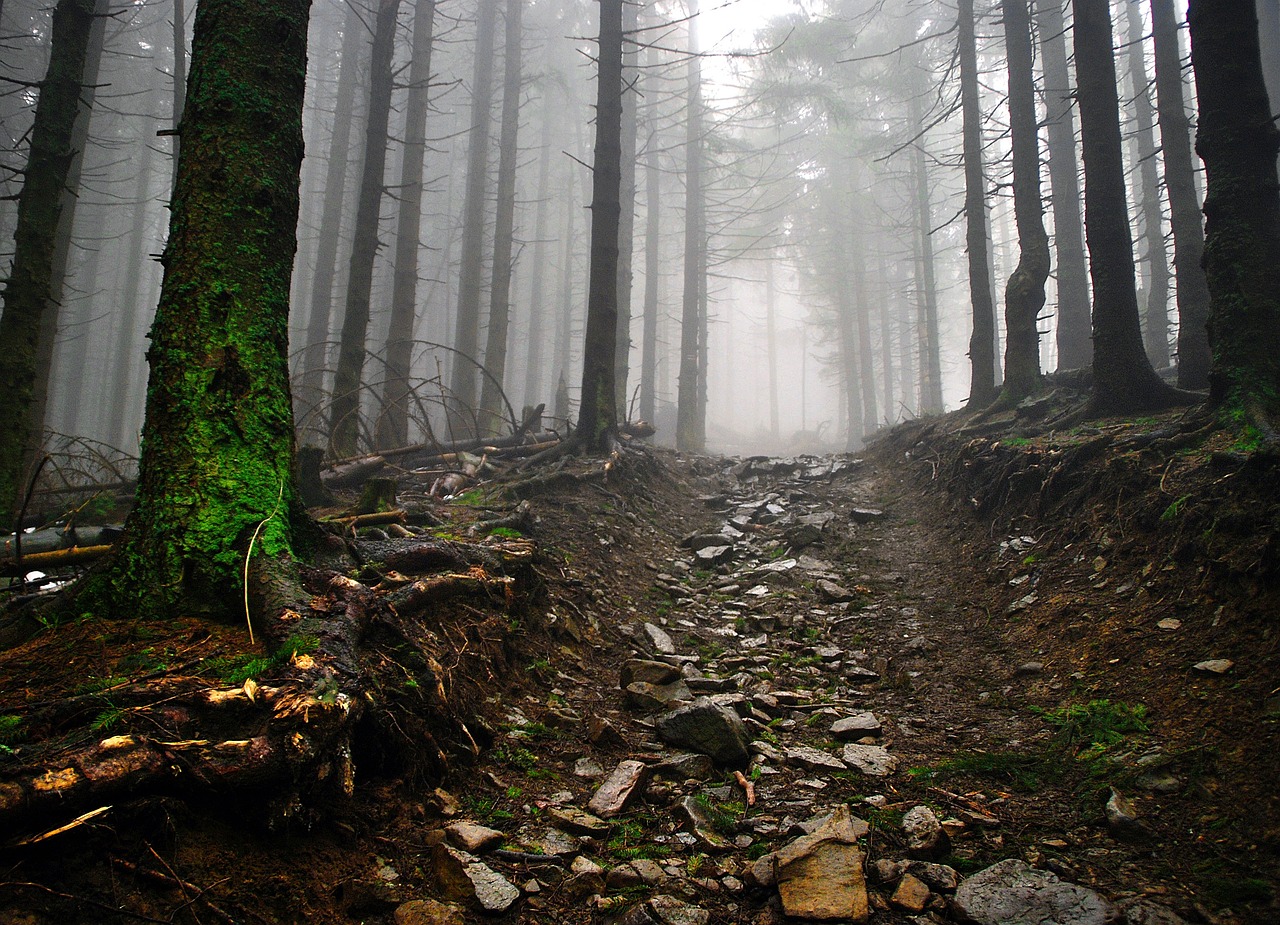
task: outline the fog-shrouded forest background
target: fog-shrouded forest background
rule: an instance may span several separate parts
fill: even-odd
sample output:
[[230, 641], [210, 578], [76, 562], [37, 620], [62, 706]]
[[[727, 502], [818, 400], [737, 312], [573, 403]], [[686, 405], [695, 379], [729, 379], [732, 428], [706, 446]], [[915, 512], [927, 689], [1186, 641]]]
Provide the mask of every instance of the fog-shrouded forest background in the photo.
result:
[[[1040, 187], [1051, 254], [1044, 307], [1034, 311], [1042, 371], [1088, 366], [1088, 304], [1070, 4], [1055, 2], [816, 0], [785, 2], [654, 0], [626, 6], [618, 376], [621, 411], [656, 425], [658, 442], [675, 443], [682, 380], [704, 427], [685, 448], [778, 453], [801, 448], [855, 449], [879, 426], [963, 405], [976, 388], [970, 354], [976, 305], [984, 288], [993, 306], [992, 356], [1004, 358], [1006, 282], [1020, 260], [1011, 151], [1007, 6], [1028, 13]], [[555, 421], [576, 418], [589, 259], [597, 4], [576, 0], [317, 0], [312, 9], [304, 125], [306, 151], [289, 331], [299, 437], [338, 456], [487, 429], [541, 403]], [[58, 246], [54, 328], [43, 423], [53, 442], [79, 438], [105, 453], [136, 454], [146, 383], [146, 338], [158, 296], [183, 87], [194, 0], [98, 0]], [[1186, 18], [1172, 3], [1110, 3], [1129, 211], [1146, 353], [1157, 371], [1175, 366], [1182, 348], [1169, 189], [1190, 187], [1202, 197], [1199, 161], [1190, 155], [1195, 101], [1184, 27], [1171, 38], [1154, 26], [1153, 6]], [[50, 53], [51, 3], [9, 0], [0, 7], [0, 277], [7, 273], [35, 103]], [[1264, 66], [1277, 61], [1280, 13], [1260, 1]], [[965, 204], [976, 188], [986, 222], [984, 273]], [[1174, 65], [1179, 104], [1157, 95], [1159, 55]], [[1179, 116], [1182, 134], [1161, 141]]]

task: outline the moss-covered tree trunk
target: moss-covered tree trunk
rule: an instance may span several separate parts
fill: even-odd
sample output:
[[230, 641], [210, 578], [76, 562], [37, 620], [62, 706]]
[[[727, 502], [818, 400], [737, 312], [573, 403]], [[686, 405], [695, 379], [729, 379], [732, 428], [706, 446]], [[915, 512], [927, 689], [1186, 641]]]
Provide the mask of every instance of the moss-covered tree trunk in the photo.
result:
[[76, 153], [72, 143], [93, 17], [94, 0], [59, 0], [53, 12], [51, 53], [46, 75], [40, 86], [23, 186], [19, 198], [12, 267], [3, 292], [3, 314], [0, 318], [0, 385], [5, 399], [0, 404], [0, 522], [0, 527], [9, 530], [16, 516], [25, 487], [25, 451], [31, 432], [29, 414], [35, 395], [41, 322], [61, 288], [61, 279], [53, 279], [55, 246], [66, 185]]
[[1156, 375], [1143, 347], [1135, 285], [1133, 245], [1128, 216], [1110, 10], [1107, 0], [1073, 0], [1074, 32], [1085, 177], [1086, 233], [1093, 287], [1093, 384], [1092, 410], [1096, 413], [1130, 413], [1170, 406], [1183, 398]]
[[606, 451], [617, 427], [614, 368], [618, 297], [618, 241], [620, 212], [622, 87], [622, 0], [601, 0], [595, 154], [593, 168], [591, 250], [580, 413], [577, 434], [592, 451]]
[[1192, 0], [1188, 16], [1199, 109], [1197, 151], [1205, 165], [1207, 180], [1204, 264], [1211, 296], [1209, 330], [1212, 352], [1210, 399], [1233, 415], [1242, 415], [1258, 424], [1269, 418], [1272, 426], [1280, 414], [1280, 250], [1280, 206], [1276, 162], [1280, 140], [1263, 79], [1257, 21], [1253, 0]]
[[1033, 53], [1029, 12], [1026, 0], [1004, 0], [1002, 7], [1008, 60], [1010, 133], [1012, 147], [1015, 218], [1018, 233], [1019, 261], [1005, 286], [1006, 343], [1004, 383], [1000, 401], [1006, 404], [1016, 403], [1036, 389], [1040, 381], [1038, 316], [1045, 303], [1045, 285], [1050, 269], [1050, 250], [1044, 225], [1033, 67]]
[[162, 261], [165, 275], [148, 357], [151, 366], [136, 505], [126, 524], [126, 536], [113, 562], [82, 601], [118, 608], [140, 600], [143, 615], [166, 615], [179, 602], [191, 611], [233, 614], [241, 611], [242, 575], [248, 553], [276, 557], [290, 554], [295, 501], [292, 471], [294, 436], [287, 364], [287, 325], [303, 143], [301, 128], [309, 0], [200, 0], [196, 21], [181, 151], [168, 244]]

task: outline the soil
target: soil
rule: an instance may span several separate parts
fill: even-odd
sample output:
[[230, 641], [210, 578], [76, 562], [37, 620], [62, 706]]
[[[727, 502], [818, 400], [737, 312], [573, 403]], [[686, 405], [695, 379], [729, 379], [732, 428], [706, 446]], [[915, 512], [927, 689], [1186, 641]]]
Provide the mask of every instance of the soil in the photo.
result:
[[[94, 805], [12, 818], [0, 836], [0, 922], [28, 925], [79, 922], [392, 922], [408, 901], [441, 895], [435, 860], [443, 827], [462, 818], [503, 831], [507, 842], [485, 862], [524, 892], [511, 911], [496, 917], [465, 912], [464, 921], [579, 923], [608, 921], [654, 891], [676, 896], [722, 923], [781, 922], [776, 892], [751, 884], [751, 862], [791, 840], [806, 820], [843, 803], [872, 827], [865, 841], [875, 923], [910, 921], [875, 877], [874, 861], [906, 856], [902, 813], [920, 803], [934, 808], [952, 836], [945, 862], [965, 874], [1015, 856], [1117, 900], [1151, 897], [1191, 921], [1234, 923], [1280, 921], [1280, 791], [1277, 635], [1277, 460], [1173, 415], [1054, 429], [952, 416], [897, 428], [859, 457], [736, 460], [631, 450], [607, 470], [584, 459], [533, 478], [508, 476], [442, 505], [408, 475], [400, 480], [400, 500], [446, 542], [528, 547], [510, 528], [483, 540], [466, 536], [466, 524], [506, 516], [523, 498], [535, 520], [520, 531], [537, 545], [532, 566], [514, 571], [514, 595], [440, 601], [422, 654], [406, 653], [403, 637], [375, 639], [366, 730], [355, 740], [355, 791], [282, 812], [283, 795], [251, 786], [193, 787], [180, 782], [114, 794], [105, 812], [51, 835]], [[0, 730], [0, 789], [19, 767], [57, 768], [65, 756], [110, 735], [166, 736], [159, 693], [238, 685], [249, 648], [243, 628], [178, 617], [168, 624], [90, 620], [50, 627], [0, 655], [0, 715], [24, 719]], [[756, 745], [753, 807], [729, 772], [651, 781], [642, 799], [575, 850], [605, 868], [648, 857], [667, 869], [661, 886], [618, 888], [595, 900], [539, 840], [558, 806], [584, 807], [601, 782], [579, 759], [590, 759], [606, 774], [624, 758], [655, 764], [670, 754], [646, 713], [628, 704], [617, 683], [623, 661], [647, 653], [644, 623], [664, 628], [689, 670], [741, 692]], [[804, 765], [785, 751], [804, 744], [838, 757], [832, 719], [871, 710], [898, 770], [886, 778]], [[681, 539], [710, 532], [757, 501], [780, 509], [753, 522], [726, 562], [703, 565]], [[679, 804], [696, 797], [730, 844], [716, 848], [692, 834]], [[1114, 790], [1133, 804], [1137, 822], [1109, 824], [1103, 808]], [[291, 662], [258, 665], [257, 685], [285, 684]], [[622, 734], [617, 743], [588, 734], [604, 718]], [[1194, 667], [1213, 658], [1232, 662], [1221, 675]], [[947, 900], [935, 895], [928, 916], [947, 921]], [[440, 683], [433, 700], [418, 690], [428, 674]], [[816, 515], [817, 531], [796, 531], [802, 515]]]

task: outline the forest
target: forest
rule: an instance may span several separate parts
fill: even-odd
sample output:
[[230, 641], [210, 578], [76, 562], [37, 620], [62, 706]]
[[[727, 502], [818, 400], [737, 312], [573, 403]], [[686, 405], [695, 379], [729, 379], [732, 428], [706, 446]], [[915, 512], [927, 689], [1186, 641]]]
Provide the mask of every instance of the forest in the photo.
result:
[[0, 0], [0, 646], [0, 922], [606, 923], [616, 925], [807, 922], [1236, 924], [1280, 919], [1280, 676], [1275, 615], [1280, 604], [1280, 128], [1280, 1], [1262, 0]]

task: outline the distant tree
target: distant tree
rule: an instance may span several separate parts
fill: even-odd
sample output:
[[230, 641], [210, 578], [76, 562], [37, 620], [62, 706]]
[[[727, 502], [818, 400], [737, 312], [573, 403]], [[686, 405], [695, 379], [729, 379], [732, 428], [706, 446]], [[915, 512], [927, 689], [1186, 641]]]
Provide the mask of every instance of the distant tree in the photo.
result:
[[309, 0], [201, 0], [197, 11], [182, 146], [168, 242], [163, 259], [165, 275], [148, 357], [151, 368], [136, 502], [111, 566], [89, 582], [80, 603], [88, 608], [124, 608], [143, 616], [171, 616], [176, 613], [243, 614], [241, 590], [246, 562], [261, 563], [290, 555], [294, 525], [304, 516], [295, 501], [293, 474], [294, 433], [287, 364], [288, 303], [298, 209], [299, 171], [303, 153], [301, 125]]
[[1178, 384], [1181, 389], [1208, 389], [1210, 357], [1207, 326], [1210, 300], [1208, 285], [1203, 266], [1204, 232], [1192, 160], [1189, 120], [1185, 109], [1181, 52], [1174, 0], [1151, 0], [1154, 46], [1154, 64], [1161, 151], [1170, 206], [1170, 223], [1174, 245], [1174, 267], [1179, 324], [1177, 343]]
[[580, 410], [576, 438], [594, 452], [608, 452], [617, 428], [617, 409], [614, 387], [618, 286], [618, 233], [620, 214], [622, 92], [622, 0], [601, 0], [596, 113], [596, 134], [592, 190], [591, 253]]
[[25, 488], [25, 454], [31, 435], [30, 413], [35, 393], [42, 321], [60, 290], [62, 281], [53, 277], [55, 247], [67, 181], [76, 154], [72, 143], [93, 19], [94, 0], [58, 0], [53, 13], [51, 49], [47, 72], [40, 86], [23, 185], [19, 198], [13, 263], [3, 291], [3, 313], [0, 317], [0, 384], [5, 398], [0, 404], [0, 529], [9, 530], [13, 526]]
[[1074, 32], [1085, 177], [1085, 209], [1087, 238], [1093, 287], [1093, 394], [1090, 407], [1094, 413], [1129, 413], [1166, 407], [1181, 400], [1180, 395], [1156, 375], [1144, 351], [1138, 313], [1132, 240], [1128, 216], [1109, 0], [1073, 0]]
[[1280, 249], [1280, 196], [1276, 162], [1280, 139], [1263, 79], [1257, 20], [1253, 0], [1191, 0], [1188, 16], [1199, 112], [1197, 147], [1207, 175], [1205, 266], [1211, 298], [1209, 327], [1212, 356], [1209, 399], [1230, 417], [1253, 425], [1274, 439], [1276, 421], [1280, 418]]
[[687, 0], [689, 15], [688, 97], [685, 129], [685, 229], [676, 444], [680, 450], [699, 452], [705, 448], [705, 422], [702, 396], [705, 385], [703, 294], [706, 271], [706, 222], [703, 183], [703, 106], [697, 20], [699, 0]]
[[1034, 81], [1032, 69], [1033, 55], [1030, 19], [1027, 0], [1002, 0], [1009, 77], [1009, 111], [1013, 166], [1013, 191], [1019, 250], [1019, 262], [1006, 284], [1005, 295], [1006, 342], [1005, 379], [1000, 400], [1004, 404], [1016, 403], [1036, 389], [1040, 381], [1038, 316], [1045, 303], [1045, 285], [1050, 269], [1050, 254], [1047, 235], [1044, 227]]
[[634, 241], [635, 237], [638, 134], [637, 92], [636, 88], [638, 47], [634, 36], [637, 29], [639, 4], [628, 2], [624, 4], [623, 107], [621, 135], [621, 169], [618, 276], [618, 314], [615, 351], [615, 394], [619, 420], [625, 420], [629, 410], [628, 380], [630, 369]]

